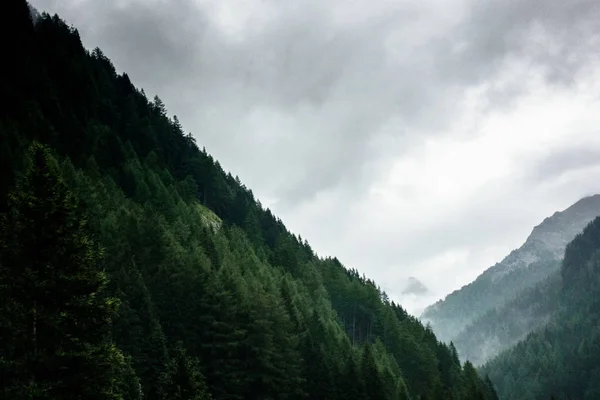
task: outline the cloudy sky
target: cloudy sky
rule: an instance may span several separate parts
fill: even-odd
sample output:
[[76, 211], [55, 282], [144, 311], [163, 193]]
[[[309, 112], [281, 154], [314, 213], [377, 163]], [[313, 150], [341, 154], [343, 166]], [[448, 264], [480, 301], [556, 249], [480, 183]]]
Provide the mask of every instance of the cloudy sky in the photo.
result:
[[[224, 166], [241, 180], [295, 232], [303, 235], [320, 255], [335, 255], [346, 265], [369, 275], [413, 313], [467, 283], [524, 241], [533, 227], [555, 211], [563, 209], [583, 196], [600, 192], [600, 3], [596, 0], [395, 0], [30, 0], [38, 9], [54, 12], [78, 28], [86, 48], [99, 47], [150, 96], [158, 93], [169, 109]], [[415, 277], [430, 289], [410, 295], [404, 289], [409, 277]]]

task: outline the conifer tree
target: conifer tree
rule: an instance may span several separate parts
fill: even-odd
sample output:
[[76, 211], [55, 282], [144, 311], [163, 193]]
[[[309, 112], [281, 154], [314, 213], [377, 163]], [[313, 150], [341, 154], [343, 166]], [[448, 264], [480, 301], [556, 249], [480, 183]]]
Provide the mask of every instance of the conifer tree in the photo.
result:
[[162, 390], [159, 397], [163, 399], [182, 400], [210, 400], [211, 398], [203, 376], [201, 373], [197, 360], [189, 356], [184, 348], [182, 343], [178, 342], [172, 353], [172, 358], [167, 365], [167, 370], [162, 379]]
[[24, 178], [9, 195], [9, 211], [2, 219], [0, 233], [0, 297], [2, 301], [0, 313], [0, 370], [5, 398], [24, 399], [121, 399], [123, 390], [131, 393], [131, 388], [124, 388], [121, 380], [127, 367], [124, 357], [110, 341], [110, 326], [118, 301], [103, 296], [102, 292], [107, 282], [106, 275], [96, 267], [101, 254], [86, 231], [85, 220], [79, 215], [76, 201], [60, 178], [57, 166], [48, 149], [42, 145], [35, 143], [31, 147], [32, 163]]
[[362, 363], [361, 367], [363, 376], [365, 381], [365, 389], [368, 398], [372, 400], [385, 400], [385, 395], [377, 366], [374, 359], [371, 344], [367, 341], [363, 346]]

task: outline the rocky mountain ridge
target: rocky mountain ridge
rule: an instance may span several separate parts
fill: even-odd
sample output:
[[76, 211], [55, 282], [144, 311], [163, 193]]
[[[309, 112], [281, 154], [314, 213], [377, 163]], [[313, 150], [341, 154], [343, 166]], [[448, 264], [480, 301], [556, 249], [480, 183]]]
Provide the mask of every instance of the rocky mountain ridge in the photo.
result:
[[581, 199], [563, 211], [556, 212], [551, 216], [544, 219], [539, 225], [535, 226], [523, 245], [518, 249], [514, 250], [500, 262], [489, 268], [472, 282], [425, 309], [421, 316], [422, 321], [430, 324], [441, 340], [450, 341], [457, 337], [464, 329], [490, 310], [501, 307], [516, 297], [519, 292], [532, 287], [548, 277], [557, 270], [566, 246], [576, 235], [600, 213], [600, 194]]

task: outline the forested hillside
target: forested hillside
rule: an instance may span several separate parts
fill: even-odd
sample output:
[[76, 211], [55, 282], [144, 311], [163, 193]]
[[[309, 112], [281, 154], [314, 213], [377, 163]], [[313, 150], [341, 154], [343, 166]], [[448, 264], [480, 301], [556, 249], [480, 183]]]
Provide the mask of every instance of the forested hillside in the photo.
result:
[[557, 399], [578, 399], [591, 400], [600, 398], [600, 332], [598, 328], [600, 324], [600, 218], [597, 218], [567, 246], [560, 273], [562, 281], [558, 295], [559, 307], [549, 323], [543, 328], [531, 334], [522, 342], [494, 359], [483, 368], [497, 385], [501, 398], [515, 400], [536, 399], [548, 399], [552, 396]]
[[[600, 194], [581, 199], [566, 209], [547, 218], [535, 228], [520, 248], [513, 251], [500, 262], [484, 271], [476, 280], [449, 295], [426, 309], [421, 316], [422, 321], [430, 323], [438, 337], [447, 342], [455, 340], [465, 343], [465, 334], [473, 345], [477, 340], [477, 347], [485, 347], [485, 340], [494, 340], [494, 335], [486, 338], [480, 334], [489, 328], [486, 322], [493, 313], [505, 307], [517, 297], [528, 296], [523, 291], [534, 287], [557, 272], [566, 246], [587, 224], [600, 214]], [[479, 354], [480, 359], [485, 355]]]
[[374, 282], [332, 258], [319, 258], [304, 239], [289, 232], [281, 221], [261, 205], [250, 190], [220, 166], [199, 144], [203, 133], [187, 134], [176, 118], [169, 118], [160, 97], [149, 98], [134, 86], [126, 74], [118, 74], [108, 57], [99, 49], [85, 50], [77, 32], [56, 16], [41, 14], [33, 24], [26, 1], [6, 0], [0, 6], [4, 18], [3, 53], [5, 71], [0, 79], [0, 95], [7, 101], [0, 115], [0, 228], [0, 397], [10, 399], [433, 399], [476, 400], [497, 398], [489, 379], [480, 379], [471, 363], [461, 365], [455, 349], [438, 341], [433, 333], [387, 297]]
[[500, 307], [492, 309], [469, 325], [455, 338], [453, 342], [461, 358], [467, 359], [478, 366], [521, 341], [531, 332], [545, 325], [556, 310], [559, 300], [557, 295], [560, 291], [561, 279], [558, 271], [531, 288], [524, 289], [512, 300]]

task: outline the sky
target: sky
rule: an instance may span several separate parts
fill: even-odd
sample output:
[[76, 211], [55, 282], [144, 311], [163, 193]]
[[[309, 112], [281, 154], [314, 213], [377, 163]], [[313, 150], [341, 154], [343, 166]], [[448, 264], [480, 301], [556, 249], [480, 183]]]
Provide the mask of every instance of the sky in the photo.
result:
[[86, 48], [100, 47], [119, 71], [124, 71], [151, 98], [157, 93], [170, 111], [224, 167], [240, 180], [295, 233], [306, 239], [320, 256], [337, 256], [343, 264], [373, 278], [390, 296], [414, 314], [468, 282], [523, 243], [535, 225], [584, 196], [600, 192], [600, 7], [598, 0], [435, 0], [301, 0], [30, 0], [36, 8], [57, 14], [78, 29]]

